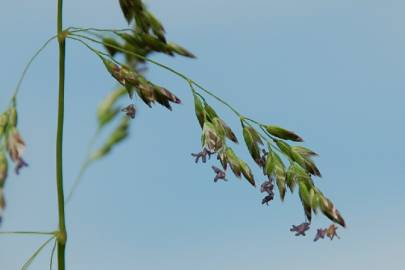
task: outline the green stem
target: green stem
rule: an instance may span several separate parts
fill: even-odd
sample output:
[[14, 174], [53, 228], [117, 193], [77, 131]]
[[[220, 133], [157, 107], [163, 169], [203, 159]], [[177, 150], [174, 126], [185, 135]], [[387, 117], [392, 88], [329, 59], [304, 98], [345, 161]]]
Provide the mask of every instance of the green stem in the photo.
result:
[[250, 118], [246, 118], [246, 116], [244, 119], [251, 122], [256, 124], [260, 126], [262, 126], [262, 124], [258, 122], [257, 121]]
[[193, 82], [192, 81], [188, 81], [188, 83], [193, 94], [197, 95], [198, 96], [205, 102], [206, 102], [205, 98], [199, 93], [196, 91], [193, 85]]
[[73, 40], [75, 40], [81, 43], [96, 54], [97, 55], [103, 60], [103, 58], [101, 54], [103, 54], [100, 51], [88, 45], [88, 44], [81, 40], [77, 38], [71, 37], [71, 36], [67, 38], [69, 38]]
[[192, 81], [193, 84], [206, 93], [211, 96], [218, 100], [220, 102], [227, 107], [233, 112], [240, 118], [242, 118], [243, 117], [241, 113], [240, 113], [233, 107], [227, 102], [218, 96], [214, 94], [196, 82], [194, 81]]
[[63, 25], [63, 0], [58, 0], [57, 15], [57, 29], [59, 48], [59, 81], [58, 114], [57, 132], [56, 153], [57, 189], [58, 205], [59, 227], [59, 231], [57, 237], [57, 248], [58, 270], [65, 270], [65, 254], [67, 237], [65, 221], [65, 207], [64, 200], [63, 177], [63, 139], [64, 117], [64, 99], [65, 77], [65, 64], [66, 52], [65, 35], [62, 29]]

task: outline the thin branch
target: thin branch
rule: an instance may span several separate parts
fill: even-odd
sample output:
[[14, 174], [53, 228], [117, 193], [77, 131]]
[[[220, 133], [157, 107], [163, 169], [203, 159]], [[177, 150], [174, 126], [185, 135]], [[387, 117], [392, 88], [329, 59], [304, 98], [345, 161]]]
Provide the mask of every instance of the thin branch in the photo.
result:
[[[89, 32], [93, 31], [98, 32], [109, 32], [113, 33], [122, 32], [134, 32], [134, 30], [129, 28], [119, 29], [110, 29], [92, 28], [86, 28], [74, 27], [70, 27], [65, 30], [69, 31], [71, 33], [85, 32]], [[70, 29], [75, 29], [71, 31], [70, 30]]]
[[54, 232], [45, 232], [27, 231], [2, 231], [1, 230], [0, 235], [53, 235], [56, 233]]
[[30, 59], [24, 69], [21, 75], [13, 94], [13, 99], [16, 97], [19, 92], [21, 85], [25, 77], [25, 76], [31, 65], [36, 58], [47, 46], [52, 40], [56, 38], [56, 36], [53, 36], [47, 40], [36, 52]]
[[55, 239], [53, 247], [51, 251], [50, 264], [50, 270], [52, 270], [53, 266], [53, 262], [56, 249], [57, 243], [57, 242]]
[[71, 200], [75, 192], [80, 184], [84, 174], [89, 167], [91, 165], [92, 161], [91, 159], [86, 159], [86, 160], [82, 165], [78, 174], [70, 190], [69, 191], [65, 201], [66, 204], [68, 204]]
[[92, 47], [85, 42], [77, 38], [71, 37], [73, 36], [68, 36], [69, 39], [75, 40], [81, 43], [86, 46], [86, 47], [92, 51], [97, 55], [103, 60], [103, 57], [101, 56], [106, 54]]
[[24, 264], [21, 269], [22, 270], [26, 270], [32, 263], [35, 259], [40, 253], [47, 245], [49, 243], [56, 237], [53, 236], [50, 238], [41, 245], [33, 254]]
[[87, 149], [86, 158], [85, 160], [82, 164], [79, 172], [73, 184], [73, 185], [69, 191], [64, 204], [68, 204], [71, 200], [73, 196], [81, 182], [83, 178], [84, 173], [85, 173], [92, 163], [93, 161], [90, 156], [91, 152], [92, 149], [102, 129], [98, 128], [97, 129], [97, 130], [90, 141], [88, 146]]

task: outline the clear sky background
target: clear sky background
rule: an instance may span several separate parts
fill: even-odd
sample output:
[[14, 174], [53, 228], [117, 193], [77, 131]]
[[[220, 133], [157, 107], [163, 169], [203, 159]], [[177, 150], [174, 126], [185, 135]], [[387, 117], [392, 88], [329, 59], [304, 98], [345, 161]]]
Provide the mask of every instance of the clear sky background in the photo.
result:
[[[148, 75], [153, 81], [166, 86], [182, 98], [184, 104], [169, 112], [158, 106], [151, 109], [141, 104], [128, 141], [90, 169], [67, 211], [69, 236], [68, 251], [68, 269], [81, 270], [95, 269], [194, 270], [286, 269], [290, 270], [401, 269], [405, 262], [405, 198], [403, 194], [405, 186], [405, 127], [403, 119], [405, 112], [405, 58], [404, 1], [348, 0], [331, 1], [311, 0], [253, 0], [249, 1], [213, 0], [149, 1], [149, 6], [165, 24], [169, 39], [184, 45], [198, 56], [197, 60], [163, 57], [155, 58], [187, 74], [227, 100], [246, 115], [264, 122], [277, 124], [293, 130], [305, 137], [305, 144], [321, 154], [317, 160], [324, 177], [316, 181], [327, 196], [332, 199], [345, 217], [348, 225], [346, 230], [339, 230], [342, 240], [312, 242], [315, 228], [330, 224], [323, 216], [315, 217], [309, 238], [296, 238], [288, 228], [303, 221], [304, 215], [297, 194], [288, 194], [284, 204], [277, 199], [268, 208], [259, 204], [263, 196], [246, 182], [233, 178], [227, 183], [213, 184], [213, 173], [209, 166], [195, 165], [190, 153], [199, 150], [200, 130], [194, 115], [192, 99], [186, 84], [166, 71], [151, 66]], [[6, 189], [8, 205], [2, 230], [54, 230], [57, 222], [54, 157], [56, 124], [57, 50], [54, 42], [33, 66], [26, 79], [19, 97], [20, 127], [28, 145], [26, 156], [31, 166], [19, 176], [10, 175]], [[86, 146], [95, 128], [95, 106], [114, 86], [114, 82], [96, 57], [80, 45], [68, 42], [66, 105], [65, 161], [66, 188], [70, 187], [85, 153]], [[0, 108], [5, 108], [23, 66], [36, 49], [55, 32], [55, 0], [2, 1], [0, 11]], [[93, 1], [65, 0], [65, 26], [126, 27], [117, 1], [103, 0]], [[0, 270], [17, 270], [44, 239], [40, 237], [2, 237], [0, 241]], [[211, 101], [220, 114], [236, 128], [239, 122], [222, 105]], [[50, 245], [30, 269], [47, 270]], [[242, 144], [237, 152], [249, 159]]]

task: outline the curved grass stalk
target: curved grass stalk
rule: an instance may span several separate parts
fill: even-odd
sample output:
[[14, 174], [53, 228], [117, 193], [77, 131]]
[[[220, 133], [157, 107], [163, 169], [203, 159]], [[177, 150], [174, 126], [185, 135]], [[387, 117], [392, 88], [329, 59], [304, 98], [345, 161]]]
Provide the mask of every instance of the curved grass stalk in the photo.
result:
[[71, 188], [68, 192], [68, 194], [65, 201], [65, 204], [68, 204], [71, 200], [82, 180], [84, 174], [93, 162], [94, 160], [90, 157], [92, 149], [102, 129], [98, 128], [89, 143], [86, 153], [86, 157], [83, 163], [82, 164], [78, 174]]
[[26, 270], [32, 263], [35, 259], [40, 253], [55, 237], [53, 236], [47, 240], [35, 251], [31, 257], [27, 259], [27, 260], [22, 267], [21, 270]]
[[54, 257], [57, 245], [57, 241], [55, 239], [53, 247], [51, 251], [50, 264], [50, 270], [54, 269], [53, 268], [53, 265]]
[[56, 38], [56, 35], [48, 39], [36, 52], [30, 59], [26, 65], [21, 75], [13, 94], [12, 99], [12, 100], [15, 99], [15, 98], [19, 92], [22, 83], [30, 67], [36, 58], [47, 46], [52, 40]]

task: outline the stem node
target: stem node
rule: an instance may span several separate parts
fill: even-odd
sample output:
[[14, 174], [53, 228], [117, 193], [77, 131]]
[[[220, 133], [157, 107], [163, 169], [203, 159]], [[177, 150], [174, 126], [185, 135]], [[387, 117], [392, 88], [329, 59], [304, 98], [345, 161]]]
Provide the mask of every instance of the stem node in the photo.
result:
[[66, 245], [67, 239], [67, 232], [65, 231], [59, 231], [55, 233], [55, 236], [58, 243], [62, 245]]
[[66, 38], [70, 33], [68, 30], [65, 30], [61, 32], [57, 35], [58, 41], [59, 43], [63, 43], [64, 42]]

